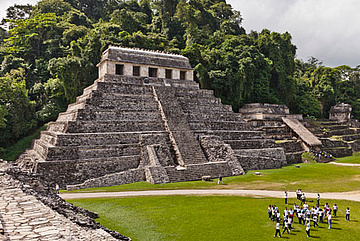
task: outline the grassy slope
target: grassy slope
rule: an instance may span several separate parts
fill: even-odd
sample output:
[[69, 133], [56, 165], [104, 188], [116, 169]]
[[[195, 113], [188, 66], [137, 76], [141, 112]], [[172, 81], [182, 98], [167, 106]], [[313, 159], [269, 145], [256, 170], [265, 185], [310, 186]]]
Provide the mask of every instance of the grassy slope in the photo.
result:
[[354, 153], [353, 156], [345, 157], [341, 158], [337, 158], [338, 162], [345, 163], [349, 163], [360, 164], [360, 152], [356, 153]]
[[80, 192], [104, 192], [119, 191], [142, 190], [169, 189], [250, 189], [273, 190], [295, 190], [300, 188], [309, 192], [336, 192], [360, 190], [360, 167], [348, 167], [317, 163], [318, 164], [299, 164], [301, 168], [297, 168], [293, 164], [280, 169], [262, 170], [260, 176], [254, 175], [254, 171], [249, 171], [246, 175], [233, 177], [224, 178], [225, 185], [216, 185], [216, 180], [209, 182], [204, 182], [200, 181], [192, 182], [173, 183], [153, 185], [145, 182], [109, 187], [85, 189]]
[[40, 132], [45, 130], [47, 126], [47, 124], [45, 124], [45, 125], [36, 130], [35, 132], [30, 135], [19, 140], [18, 142], [11, 146], [5, 149], [3, 155], [2, 154], [1, 158], [8, 161], [15, 161], [21, 153], [23, 153], [26, 149], [30, 148], [33, 140], [39, 138], [40, 134]]
[[[158, 196], [156, 197], [145, 197], [110, 199], [70, 200], [74, 204], [99, 213], [99, 222], [109, 228], [116, 230], [125, 235], [129, 236], [134, 240], [209, 240], [272, 240], [275, 231], [274, 223], [267, 219], [267, 205], [275, 204], [284, 210], [283, 199], [238, 197], [234, 196]], [[333, 229], [328, 230], [326, 224], [320, 224], [320, 228], [312, 228], [311, 235], [322, 240], [359, 240], [360, 232], [360, 226], [357, 220], [360, 214], [360, 203], [345, 201], [336, 201], [339, 207], [339, 218], [333, 219]], [[289, 234], [282, 236], [293, 240], [306, 240], [305, 227], [295, 223], [295, 230]], [[347, 206], [350, 206], [352, 221], [346, 222], [344, 216], [344, 211]], [[333, 200], [328, 202], [333, 204]]]

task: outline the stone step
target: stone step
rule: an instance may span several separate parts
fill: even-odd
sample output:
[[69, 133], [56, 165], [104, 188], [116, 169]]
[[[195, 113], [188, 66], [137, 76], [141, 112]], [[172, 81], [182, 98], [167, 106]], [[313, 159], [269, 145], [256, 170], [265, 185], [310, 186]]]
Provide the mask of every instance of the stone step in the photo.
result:
[[151, 86], [139, 85], [126, 84], [116, 83], [103, 82], [99, 82], [98, 85], [96, 92], [107, 93], [113, 93], [132, 94], [136, 94], [140, 95], [142, 94], [147, 95], [152, 94], [152, 90]]
[[67, 122], [53, 122], [49, 123], [49, 124], [47, 128], [47, 131], [52, 132], [60, 133], [64, 133], [66, 131], [67, 127]]
[[[167, 135], [167, 132], [154, 132], [150, 131], [148, 132], [124, 132], [120, 133], [116, 132], [112, 133], [77, 133], [71, 134], [69, 133], [56, 135], [57, 140], [56, 141], [57, 146], [85, 146], [89, 145], [93, 146], [106, 145], [127, 144], [131, 144], [138, 143], [141, 135], [156, 134], [162, 134]], [[50, 132], [49, 134], [55, 134]]]
[[[145, 131], [164, 131], [164, 127], [162, 122], [158, 121], [100, 121], [96, 122], [92, 121], [75, 121], [67, 123], [66, 132], [69, 133], [96, 133], [103, 132], [101, 133], [118, 132], [124, 132]], [[57, 128], [52, 128], [55, 129]]]
[[235, 140], [254, 139], [264, 139], [265, 137], [263, 133], [264, 132], [258, 131], [231, 131], [216, 130], [212, 131], [195, 131], [196, 134], [201, 135], [213, 135], [220, 136], [224, 141], [229, 140]]
[[231, 106], [225, 105], [220, 104], [222, 103], [206, 104], [186, 104], [182, 103], [181, 106], [184, 112], [189, 113], [207, 113], [211, 112], [222, 113], [222, 112], [227, 113], [233, 113], [232, 108]]
[[273, 158], [261, 156], [254, 156], [236, 155], [237, 159], [241, 165], [246, 171], [251, 170], [256, 170], [271, 169], [280, 168], [285, 165], [287, 164], [285, 156], [285, 154], [283, 158]]
[[276, 143], [276, 144], [284, 149], [286, 153], [291, 152], [303, 152], [303, 148], [301, 144], [301, 141], [295, 140], [281, 140], [277, 142]]
[[347, 147], [345, 148], [349, 147], [347, 143], [341, 140], [334, 140], [327, 138], [320, 138], [320, 140], [325, 148], [329, 148], [342, 147]]
[[285, 153], [283, 148], [277, 148], [279, 147], [275, 148], [270, 148], [252, 149], [248, 149], [234, 150], [235, 154], [241, 156], [262, 157], [265, 157], [279, 159], [284, 159], [285, 157]]
[[334, 130], [342, 130], [350, 128], [346, 125], [342, 125], [338, 124], [339, 125], [327, 125], [323, 127], [331, 131]]
[[[73, 118], [77, 117], [76, 121], [77, 120], [82, 121], [103, 121], [101, 120], [108, 121], [114, 120], [119, 121], [123, 120], [126, 121], [131, 121], [135, 122], [142, 121], [157, 121], [161, 122], [161, 115], [159, 111], [143, 110], [132, 111], [112, 110], [90, 110], [84, 109], [86, 110], [79, 110], [77, 115]], [[59, 118], [58, 118], [58, 120], [64, 120]]]
[[131, 111], [129, 110], [138, 111], [155, 111], [159, 108], [158, 107], [157, 103], [152, 99], [146, 98], [148, 99], [144, 99], [130, 100], [125, 98], [111, 99], [95, 99], [93, 98], [88, 100], [86, 107], [86, 109], [96, 110], [103, 109], [115, 109], [118, 111]]
[[175, 93], [176, 97], [180, 97], [197, 98], [201, 97], [204, 98], [214, 98], [214, 91], [212, 90], [201, 89], [197, 90], [189, 90], [185, 89], [177, 88]]
[[352, 135], [344, 135], [340, 136], [341, 139], [345, 141], [350, 141], [359, 140], [360, 138], [360, 134], [354, 134]]
[[76, 120], [77, 117], [79, 112], [78, 111], [80, 110], [72, 110], [70, 111], [59, 113], [57, 120], [57, 122], [60, 121], [58, 122], [63, 122], [72, 121]]
[[356, 131], [352, 129], [346, 128], [348, 129], [345, 129], [331, 130], [326, 133], [329, 135], [337, 135], [335, 136], [347, 135], [356, 134]]
[[40, 138], [39, 138], [42, 142], [49, 143], [51, 145], [56, 145], [57, 141], [58, 137], [57, 139], [58, 135], [54, 132], [48, 131], [42, 131], [40, 135]]
[[97, 177], [109, 174], [123, 171], [139, 167], [140, 163], [141, 157], [140, 155], [136, 155], [132, 156], [121, 156], [102, 158], [94, 158], [74, 160], [49, 161], [39, 162], [38, 165], [38, 174], [43, 175], [46, 180], [57, 180], [60, 186], [64, 186], [67, 184], [74, 184], [81, 183], [88, 179]]
[[75, 111], [79, 109], [84, 109], [87, 102], [88, 101], [84, 100], [80, 102], [71, 103], [73, 104], [68, 105], [68, 107], [66, 111], [67, 112]]
[[221, 104], [221, 100], [220, 98], [212, 97], [191, 97], [185, 96], [179, 97], [178, 95], [177, 100], [182, 104], [186, 104], [192, 106], [199, 105], [216, 104]]
[[36, 146], [40, 146], [44, 149], [35, 149], [41, 156], [46, 157], [46, 161], [74, 160], [82, 159], [99, 158], [103, 158], [125, 156], [129, 156], [140, 155], [140, 146], [138, 143], [134, 144], [123, 144], [113, 145], [91, 146], [52, 146], [46, 143], [41, 142], [40, 140], [36, 140]]
[[275, 147], [275, 144], [273, 140], [269, 139], [249, 139], [247, 140], [226, 140], [225, 143], [230, 144], [233, 150], [244, 149], [249, 149], [258, 148], [256, 149], [262, 148], [266, 148]]
[[333, 148], [322, 148], [322, 151], [324, 151], [331, 154], [335, 157], [338, 158], [347, 156], [351, 156], [352, 155], [352, 151], [350, 147], [337, 147]]
[[215, 130], [223, 130], [238, 131], [242, 131], [251, 129], [251, 127], [245, 123], [240, 121], [213, 121], [207, 120], [205, 121], [193, 121], [189, 122], [190, 126], [192, 130], [200, 131]]
[[197, 121], [223, 121], [234, 122], [238, 122], [242, 121], [242, 119], [239, 115], [238, 113], [228, 112], [213, 112], [207, 111], [209, 112], [201, 112], [203, 113], [195, 112], [187, 113], [186, 112], [188, 121], [192, 122]]
[[302, 161], [302, 153], [304, 152], [292, 152], [288, 153], [285, 153], [286, 156], [286, 160], [287, 164], [292, 164], [301, 163]]
[[93, 91], [97, 89], [97, 87], [99, 80], [95, 80], [93, 84], [87, 87], [83, 90], [83, 94], [81, 95], [86, 95], [91, 93]]

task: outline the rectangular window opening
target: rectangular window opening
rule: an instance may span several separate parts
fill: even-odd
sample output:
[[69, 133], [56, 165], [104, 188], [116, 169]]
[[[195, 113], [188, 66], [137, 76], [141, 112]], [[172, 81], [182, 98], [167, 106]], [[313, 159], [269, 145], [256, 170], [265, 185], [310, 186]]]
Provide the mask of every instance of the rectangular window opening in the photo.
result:
[[114, 65], [116, 66], [115, 74], [118, 75], [123, 75], [124, 73], [124, 65], [118, 64]]
[[165, 72], [165, 78], [170, 79], [172, 79], [172, 70], [170, 69], [166, 69]]
[[153, 68], [149, 67], [149, 77], [157, 77], [157, 75], [158, 73], [157, 74], [158, 70], [157, 68]]
[[180, 71], [180, 79], [182, 80], [186, 80], [186, 72], [184, 71]]
[[140, 66], [133, 66], [133, 76], [140, 76]]

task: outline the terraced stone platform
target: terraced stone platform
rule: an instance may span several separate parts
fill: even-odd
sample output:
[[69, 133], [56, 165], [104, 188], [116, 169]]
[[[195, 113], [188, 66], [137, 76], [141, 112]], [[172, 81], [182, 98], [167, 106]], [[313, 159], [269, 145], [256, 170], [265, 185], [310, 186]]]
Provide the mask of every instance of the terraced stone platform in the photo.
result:
[[218, 177], [244, 174], [244, 170], [253, 169], [276, 168], [286, 165], [286, 157], [282, 148], [276, 145], [272, 139], [265, 138], [264, 134], [243, 121], [242, 116], [232, 111], [231, 106], [223, 105], [219, 99], [215, 97], [213, 91], [200, 89], [195, 81], [188, 79], [174, 79], [155, 77], [144, 77], [110, 74], [104, 74], [90, 86], [84, 89], [83, 94], [77, 98], [76, 102], [69, 105], [66, 112], [59, 114], [57, 121], [50, 124], [47, 130], [41, 133], [40, 139], [35, 141], [32, 149], [23, 154], [16, 163], [22, 168], [42, 175], [46, 180], [58, 183], [63, 187], [67, 186], [71, 189], [99, 186], [115, 185], [143, 181], [158, 183], [194, 180], [199, 180], [204, 176]]

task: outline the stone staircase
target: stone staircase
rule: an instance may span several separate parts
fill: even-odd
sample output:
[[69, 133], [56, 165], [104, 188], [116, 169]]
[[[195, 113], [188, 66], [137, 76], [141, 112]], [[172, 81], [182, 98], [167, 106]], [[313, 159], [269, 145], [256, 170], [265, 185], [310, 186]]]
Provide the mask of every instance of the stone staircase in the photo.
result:
[[82, 95], [77, 98], [75, 103], [69, 105], [66, 112], [59, 114], [57, 121], [49, 124], [47, 130], [41, 133], [40, 139], [34, 141], [33, 148], [22, 154], [17, 162], [20, 167], [40, 174], [46, 179], [57, 183], [63, 187], [67, 186], [71, 189], [124, 184], [133, 182], [146, 181], [153, 183], [198, 180], [205, 176], [213, 177], [239, 175], [250, 169], [278, 168], [286, 164], [284, 149], [275, 144], [273, 140], [265, 137], [263, 133], [244, 122], [239, 114], [232, 112], [231, 107], [221, 104], [220, 99], [215, 98], [212, 90], [201, 90], [196, 82], [192, 81], [112, 75], [105, 75], [84, 90]]
[[193, 96], [195, 90], [187, 91], [178, 87], [176, 90], [176, 96], [181, 106], [183, 111], [186, 115], [191, 128], [197, 136], [201, 137], [206, 136], [210, 136], [214, 139], [220, 138], [224, 145], [228, 145], [233, 151], [238, 161], [245, 170], [252, 170], [272, 168], [278, 168], [286, 164], [285, 155], [283, 148], [277, 148], [273, 140], [265, 138], [263, 131], [255, 131], [252, 126], [244, 122], [240, 114], [233, 112], [231, 106], [222, 105], [219, 99], [214, 97], [210, 90], [196, 90], [200, 94]]
[[352, 128], [345, 124], [341, 124], [336, 121], [332, 120], [325, 120], [311, 121], [307, 121], [309, 130], [313, 132], [322, 142], [322, 151], [326, 151], [326, 152], [331, 154], [335, 157], [351, 156], [353, 152], [357, 152], [360, 151], [360, 136], [358, 128]]

